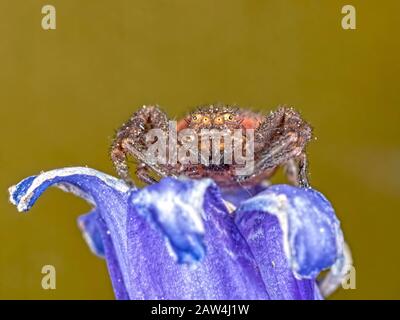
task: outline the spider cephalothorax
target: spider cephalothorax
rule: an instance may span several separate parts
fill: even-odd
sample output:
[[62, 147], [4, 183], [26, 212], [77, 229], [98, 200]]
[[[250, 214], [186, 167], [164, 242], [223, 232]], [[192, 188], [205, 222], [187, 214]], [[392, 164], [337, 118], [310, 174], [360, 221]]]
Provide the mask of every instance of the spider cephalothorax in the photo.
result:
[[[294, 185], [308, 186], [307, 173], [307, 165], [305, 149], [306, 145], [311, 138], [311, 128], [293, 108], [281, 107], [267, 115], [250, 111], [245, 109], [218, 104], [204, 106], [197, 108], [180, 121], [173, 127], [164, 112], [156, 106], [144, 106], [131, 117], [129, 121], [119, 129], [111, 149], [111, 157], [118, 174], [128, 183], [132, 183], [127, 164], [126, 157], [129, 153], [139, 162], [136, 171], [138, 178], [147, 183], [152, 183], [157, 181], [154, 176], [179, 176], [183, 175], [194, 179], [208, 177], [213, 179], [222, 187], [232, 187], [257, 183], [270, 177], [279, 166], [284, 166], [289, 179]], [[164, 141], [167, 149], [163, 154], [169, 159], [165, 161], [155, 161], [156, 156], [149, 156], [147, 152], [150, 145]], [[149, 133], [153, 133], [151, 129], [156, 129], [159, 137], [148, 139]], [[248, 171], [248, 163], [238, 161], [244, 159], [249, 160], [251, 164]], [[172, 129], [179, 139], [173, 141]], [[173, 148], [172, 141], [176, 144]], [[183, 151], [177, 151], [180, 147]], [[219, 157], [215, 159], [217, 153]]]

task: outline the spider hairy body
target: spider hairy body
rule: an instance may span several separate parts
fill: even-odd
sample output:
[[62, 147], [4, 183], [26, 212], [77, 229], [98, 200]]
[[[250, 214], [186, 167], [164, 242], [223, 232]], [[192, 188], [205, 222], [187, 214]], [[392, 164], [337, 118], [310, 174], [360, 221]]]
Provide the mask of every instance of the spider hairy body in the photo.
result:
[[[150, 162], [143, 154], [150, 144], [145, 135], [152, 129], [160, 129], [167, 137], [169, 128], [169, 120], [166, 114], [156, 105], [144, 106], [136, 112], [132, 116], [117, 132], [111, 147], [111, 158], [118, 175], [129, 184], [134, 184], [127, 163], [127, 156], [131, 155], [138, 163], [136, 170], [136, 176], [147, 184], [156, 183], [157, 179], [166, 176], [184, 176], [194, 179], [211, 178], [222, 188], [233, 188], [245, 185], [254, 185], [270, 178], [279, 167], [284, 167], [286, 175], [291, 184], [308, 188], [306, 145], [312, 139], [312, 130], [309, 124], [301, 118], [300, 114], [292, 108], [283, 106], [266, 115], [241, 108], [218, 104], [198, 107], [177, 123], [176, 130], [178, 134], [188, 128], [200, 136], [205, 129], [231, 133], [236, 130], [246, 131], [251, 130], [254, 134], [253, 160], [254, 168], [251, 173], [236, 175], [235, 171], [239, 165], [234, 161], [227, 164], [223, 162], [223, 156], [218, 163], [165, 163], [155, 164]], [[224, 143], [220, 143], [219, 148], [222, 153], [226, 147]], [[199, 144], [199, 149], [203, 147]]]

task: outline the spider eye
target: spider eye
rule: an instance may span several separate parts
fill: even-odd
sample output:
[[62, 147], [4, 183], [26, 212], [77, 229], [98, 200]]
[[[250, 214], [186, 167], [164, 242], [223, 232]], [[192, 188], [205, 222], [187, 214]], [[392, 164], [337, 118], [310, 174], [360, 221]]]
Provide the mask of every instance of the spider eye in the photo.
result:
[[197, 115], [193, 115], [192, 117], [192, 121], [196, 123], [200, 122], [201, 118], [201, 115], [195, 114]]
[[223, 124], [224, 120], [223, 117], [219, 116], [215, 118], [214, 121], [215, 124]]
[[204, 118], [203, 116], [203, 123], [206, 124], [210, 122], [210, 118], [205, 116]]
[[234, 120], [234, 116], [232, 114], [228, 113], [224, 115], [224, 119], [228, 121], [233, 121]]

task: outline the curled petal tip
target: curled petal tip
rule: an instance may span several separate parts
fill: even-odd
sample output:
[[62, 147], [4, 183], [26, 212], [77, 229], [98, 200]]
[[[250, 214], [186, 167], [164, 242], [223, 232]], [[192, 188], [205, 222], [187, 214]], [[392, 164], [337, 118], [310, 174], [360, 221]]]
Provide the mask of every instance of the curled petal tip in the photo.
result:
[[331, 205], [323, 195], [316, 191], [310, 188], [298, 188], [286, 185], [274, 185], [258, 195], [244, 202], [238, 210], [236, 214], [236, 219], [239, 225], [245, 223], [244, 220], [248, 219], [246, 214], [252, 212], [255, 214], [270, 214], [278, 218], [279, 223], [283, 233], [283, 242], [284, 250], [295, 274], [299, 278], [314, 278], [318, 275], [320, 271], [331, 267], [336, 261], [342, 257], [343, 245], [343, 235], [340, 228], [340, 224]]
[[[32, 176], [25, 179], [8, 189], [10, 196], [10, 202], [17, 206], [17, 210], [21, 212], [29, 210], [40, 195], [48, 186], [55, 185], [65, 191], [71, 192], [85, 199], [89, 202], [93, 204], [94, 202], [90, 195], [78, 186], [80, 184], [84, 185], [85, 177], [97, 178], [107, 185], [120, 192], [127, 192], [131, 189], [124, 182], [94, 169], [83, 167], [69, 167], [43, 172], [36, 176]], [[79, 177], [79, 179], [72, 179], [75, 176]]]
[[132, 208], [139, 214], [146, 218], [155, 228], [159, 230], [165, 235], [168, 247], [173, 255], [179, 263], [194, 263], [203, 259], [205, 254], [205, 247], [203, 241], [205, 230], [203, 220], [205, 216], [203, 207], [205, 195], [208, 189], [214, 185], [213, 181], [208, 179], [200, 180], [196, 180], [164, 178], [157, 184], [149, 186], [132, 195], [131, 202]]
[[9, 198], [10, 202], [16, 206], [19, 212], [23, 212], [29, 210], [29, 206], [26, 199], [27, 198], [27, 194], [29, 194], [29, 189], [37, 176], [32, 176], [23, 180], [17, 184], [13, 186], [12, 186], [8, 189], [9, 193]]
[[27, 178], [9, 189], [11, 202], [16, 205], [19, 211], [28, 211], [45, 190], [52, 186], [56, 186], [64, 191], [69, 192], [82, 198], [95, 207], [94, 211], [79, 220], [83, 235], [91, 250], [99, 256], [106, 255], [107, 261], [117, 297], [126, 297], [125, 292], [129, 287], [128, 268], [126, 264], [126, 252], [127, 248], [125, 227], [126, 223], [127, 203], [130, 193], [136, 191], [121, 180], [91, 168], [83, 167], [68, 167], [40, 173], [39, 175]]

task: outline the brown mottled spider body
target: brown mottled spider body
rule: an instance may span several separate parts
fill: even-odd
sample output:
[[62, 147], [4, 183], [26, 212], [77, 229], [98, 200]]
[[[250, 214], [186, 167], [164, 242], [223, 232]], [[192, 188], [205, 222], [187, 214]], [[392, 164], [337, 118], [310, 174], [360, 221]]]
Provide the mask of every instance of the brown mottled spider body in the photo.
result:
[[[293, 108], [281, 107], [275, 111], [265, 115], [247, 110], [223, 105], [209, 105], [200, 107], [178, 122], [176, 130], [178, 133], [185, 129], [190, 129], [201, 135], [202, 129], [217, 129], [228, 133], [238, 129], [246, 130], [254, 129], [254, 168], [251, 173], [237, 176], [234, 172], [238, 165], [235, 161], [229, 164], [220, 163], [208, 164], [197, 163], [155, 164], [144, 156], [145, 151], [153, 141], [146, 141], [146, 134], [152, 129], [160, 129], [168, 137], [168, 117], [156, 106], [144, 106], [140, 109], [118, 130], [111, 148], [111, 158], [119, 176], [128, 183], [133, 183], [127, 163], [127, 155], [131, 155], [138, 163], [136, 174], [139, 179], [150, 184], [158, 181], [152, 176], [185, 176], [195, 179], [208, 177], [213, 179], [217, 184], [224, 188], [255, 184], [271, 177], [278, 167], [283, 166], [290, 183], [308, 188], [306, 146], [312, 136], [312, 129]], [[224, 152], [224, 146], [222, 142], [219, 149]]]

